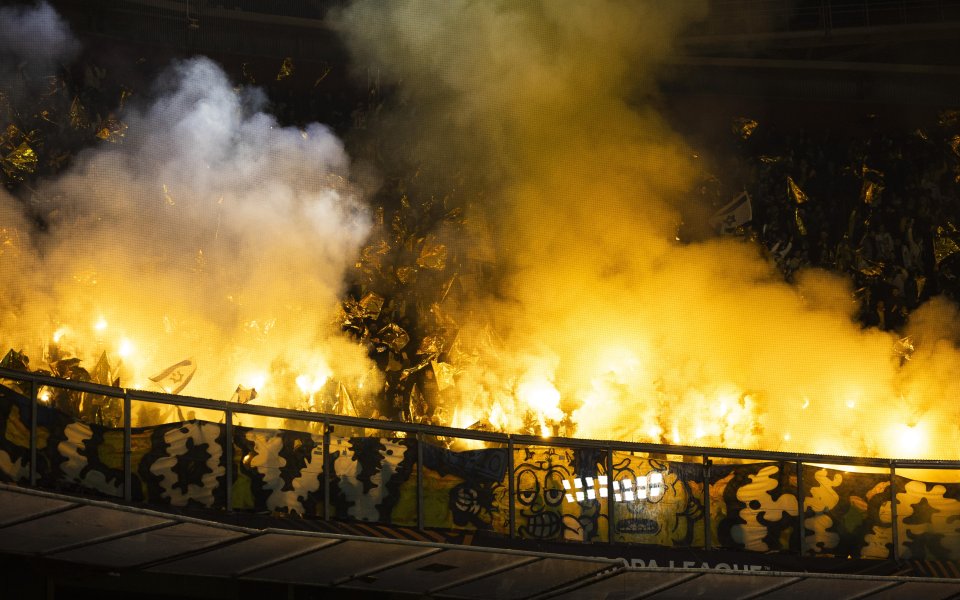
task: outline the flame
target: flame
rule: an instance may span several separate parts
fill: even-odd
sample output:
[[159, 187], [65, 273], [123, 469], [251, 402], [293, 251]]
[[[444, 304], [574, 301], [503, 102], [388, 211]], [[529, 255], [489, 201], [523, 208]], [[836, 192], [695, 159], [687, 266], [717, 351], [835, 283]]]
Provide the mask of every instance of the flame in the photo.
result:
[[552, 431], [549, 421], [557, 422], [562, 420], [564, 415], [560, 407], [561, 394], [549, 379], [541, 375], [529, 375], [517, 385], [516, 397], [525, 404], [533, 412], [536, 417], [542, 437], [551, 437]]
[[117, 353], [121, 358], [130, 358], [134, 354], [135, 350], [135, 345], [131, 340], [127, 338], [122, 338], [118, 346]]
[[251, 388], [260, 391], [264, 388], [269, 380], [269, 373], [262, 371], [252, 371], [241, 376], [239, 380], [241, 384], [248, 388]]
[[924, 456], [928, 450], [928, 445], [929, 435], [922, 423], [903, 423], [894, 425], [891, 429], [890, 435], [894, 441], [894, 446], [897, 452], [896, 456], [903, 458], [918, 458]]

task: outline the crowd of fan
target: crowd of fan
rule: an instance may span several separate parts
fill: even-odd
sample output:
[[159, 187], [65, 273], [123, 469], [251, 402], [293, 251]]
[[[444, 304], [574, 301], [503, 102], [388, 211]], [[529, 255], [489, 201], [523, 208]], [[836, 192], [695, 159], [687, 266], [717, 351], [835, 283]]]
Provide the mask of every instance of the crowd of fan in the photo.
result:
[[911, 310], [938, 293], [960, 300], [960, 234], [956, 228], [960, 214], [960, 111], [944, 110], [931, 126], [901, 131], [885, 130], [870, 117], [856, 134], [821, 131], [787, 130], [745, 119], [736, 120], [732, 131], [737, 141], [730, 181], [720, 183], [732, 193], [740, 186], [751, 196], [753, 218], [734, 233], [758, 240], [789, 281], [802, 268], [819, 267], [852, 277], [860, 307], [859, 320], [864, 325], [893, 330], [903, 327]]

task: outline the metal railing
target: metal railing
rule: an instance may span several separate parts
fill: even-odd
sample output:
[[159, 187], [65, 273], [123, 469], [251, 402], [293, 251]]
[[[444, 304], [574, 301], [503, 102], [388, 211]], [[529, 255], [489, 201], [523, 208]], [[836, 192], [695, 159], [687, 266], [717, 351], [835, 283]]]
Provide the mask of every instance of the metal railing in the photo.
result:
[[22, 382], [29, 391], [29, 485], [38, 486], [38, 392], [42, 386], [116, 399], [122, 402], [123, 470], [122, 499], [128, 503], [134, 500], [131, 486], [133, 479], [131, 455], [132, 426], [131, 419], [133, 402], [144, 402], [221, 412], [225, 436], [225, 476], [225, 510], [234, 510], [232, 493], [236, 476], [233, 457], [235, 419], [237, 415], [268, 417], [312, 423], [322, 427], [323, 461], [322, 483], [323, 493], [321, 519], [333, 518], [331, 507], [331, 471], [330, 456], [331, 434], [339, 427], [378, 431], [416, 440], [416, 527], [426, 527], [424, 512], [423, 449], [431, 438], [482, 441], [490, 447], [506, 449], [508, 496], [509, 500], [508, 529], [510, 538], [517, 536], [517, 497], [514, 450], [523, 447], [549, 447], [573, 450], [599, 450], [608, 476], [601, 496], [607, 499], [605, 515], [609, 523], [608, 542], [615, 542], [614, 509], [615, 511], [614, 453], [639, 453], [657, 457], [680, 457], [682, 461], [701, 463], [704, 477], [703, 498], [704, 517], [703, 547], [713, 548], [709, 484], [711, 470], [719, 460], [772, 463], [795, 466], [798, 519], [796, 547], [804, 553], [804, 466], [836, 465], [841, 468], [870, 468], [884, 470], [889, 478], [892, 537], [892, 558], [896, 559], [899, 544], [896, 487], [897, 469], [946, 469], [960, 471], [960, 461], [858, 457], [797, 453], [568, 438], [555, 438], [460, 429], [430, 425], [334, 415], [113, 387], [87, 382], [62, 379], [42, 374], [0, 368], [0, 380]]

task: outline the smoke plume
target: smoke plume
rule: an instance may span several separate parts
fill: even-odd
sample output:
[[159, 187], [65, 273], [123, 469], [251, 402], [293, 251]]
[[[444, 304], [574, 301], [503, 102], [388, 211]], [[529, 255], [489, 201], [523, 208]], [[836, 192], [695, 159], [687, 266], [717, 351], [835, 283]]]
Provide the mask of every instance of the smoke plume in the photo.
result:
[[[382, 122], [383, 132], [401, 140], [409, 161], [454, 174], [470, 173], [483, 194], [469, 212], [491, 232], [490, 244], [501, 279], [460, 312], [459, 351], [480, 359], [462, 362], [458, 377], [460, 426], [484, 416], [516, 431], [525, 411], [538, 414], [546, 432], [565, 412], [582, 437], [861, 455], [956, 457], [956, 386], [957, 350], [943, 323], [957, 324], [956, 309], [940, 299], [917, 311], [908, 331], [922, 341], [912, 361], [905, 363], [894, 351], [897, 335], [857, 325], [848, 281], [820, 270], [800, 274], [797, 285], [789, 285], [759, 248], [738, 240], [716, 239], [686, 244], [677, 241], [678, 209], [700, 168], [691, 150], [658, 113], [656, 80], [682, 28], [707, 14], [702, 2], [532, 2], [408, 1], [385, 3], [359, 0], [334, 16], [361, 69], [376, 69], [398, 88], [399, 108]], [[448, 241], [468, 248], [484, 243], [480, 238]]]
[[[17, 199], [3, 192], [0, 203], [4, 237], [2, 275], [7, 284], [0, 296], [0, 328], [3, 343], [38, 359], [50, 352], [53, 333], [58, 355], [81, 357], [89, 369], [105, 351], [125, 386], [152, 389], [149, 377], [189, 357], [197, 368], [187, 394], [227, 399], [238, 384], [255, 388], [273, 404], [294, 405], [302, 401], [294, 381], [313, 392], [335, 373], [339, 381], [358, 383], [370, 369], [362, 350], [341, 336], [335, 323], [344, 274], [369, 230], [369, 217], [350, 179], [350, 164], [340, 141], [324, 125], [312, 124], [303, 129], [282, 127], [265, 111], [266, 97], [256, 89], [236, 89], [215, 63], [199, 57], [172, 66], [157, 83], [153, 100], [120, 114], [128, 128], [116, 143], [102, 142], [78, 154], [68, 170]], [[15, 13], [19, 23], [55, 22], [59, 24], [50, 34], [53, 48], [67, 35], [52, 9], [43, 4], [35, 10]], [[34, 40], [7, 49], [20, 54], [43, 46]]]

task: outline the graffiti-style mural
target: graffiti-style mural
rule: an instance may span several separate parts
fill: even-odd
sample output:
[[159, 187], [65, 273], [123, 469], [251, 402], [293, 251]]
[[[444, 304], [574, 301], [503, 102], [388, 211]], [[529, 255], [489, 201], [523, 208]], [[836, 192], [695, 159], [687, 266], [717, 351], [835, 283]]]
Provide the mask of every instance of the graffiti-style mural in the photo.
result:
[[704, 471], [702, 464], [675, 462], [640, 457], [626, 452], [615, 451], [613, 460], [615, 508], [613, 529], [615, 541], [679, 547], [703, 546], [705, 537], [705, 520], [703, 491]]
[[936, 560], [957, 559], [960, 555], [960, 484], [928, 483], [897, 477], [895, 483], [896, 487], [899, 554], [901, 558]]
[[803, 550], [806, 555], [860, 558], [888, 558], [891, 552], [892, 536], [890, 501], [890, 479], [887, 473], [857, 473], [808, 465], [803, 466]]
[[[512, 512], [515, 538], [549, 542], [609, 542], [688, 548], [704, 547], [708, 528], [713, 548], [761, 552], [785, 552], [823, 558], [891, 559], [896, 539], [898, 558], [921, 560], [960, 560], [960, 484], [928, 482], [882, 473], [853, 472], [806, 464], [770, 462], [710, 465], [662, 460], [620, 451], [540, 446], [483, 449], [457, 450], [413, 438], [330, 437], [326, 456], [323, 434], [236, 426], [229, 449], [225, 424], [195, 420], [131, 429], [131, 490], [133, 502], [179, 507], [226, 509], [228, 464], [231, 468], [233, 510], [415, 527], [422, 516], [425, 527], [510, 536]], [[47, 405], [37, 406], [36, 474], [41, 487], [113, 498], [123, 498], [123, 429], [81, 421]], [[29, 401], [20, 391], [0, 386], [0, 482], [27, 484], [30, 476]]]
[[502, 533], [509, 532], [509, 507], [507, 477], [509, 460], [506, 449], [498, 448], [470, 450], [455, 452], [434, 445], [424, 444], [423, 453], [423, 472], [424, 516], [425, 526], [434, 527], [472, 529]]
[[595, 450], [577, 450], [564, 448], [527, 446], [515, 449], [513, 479], [515, 500], [516, 535], [522, 539], [581, 541], [585, 542], [604, 541], [608, 539], [606, 510], [607, 500], [599, 491], [597, 484], [604, 473], [605, 454]]
[[236, 427], [234, 431], [234, 480], [232, 492], [234, 509], [241, 510], [266, 511], [318, 517], [323, 515], [323, 493], [321, 488], [323, 468], [323, 436], [304, 432]]
[[717, 547], [764, 552], [775, 551], [799, 551], [799, 542], [797, 537], [798, 507], [795, 465], [787, 463], [756, 463], [736, 465], [715, 465], [710, 468], [711, 523], [716, 527], [713, 538]]

